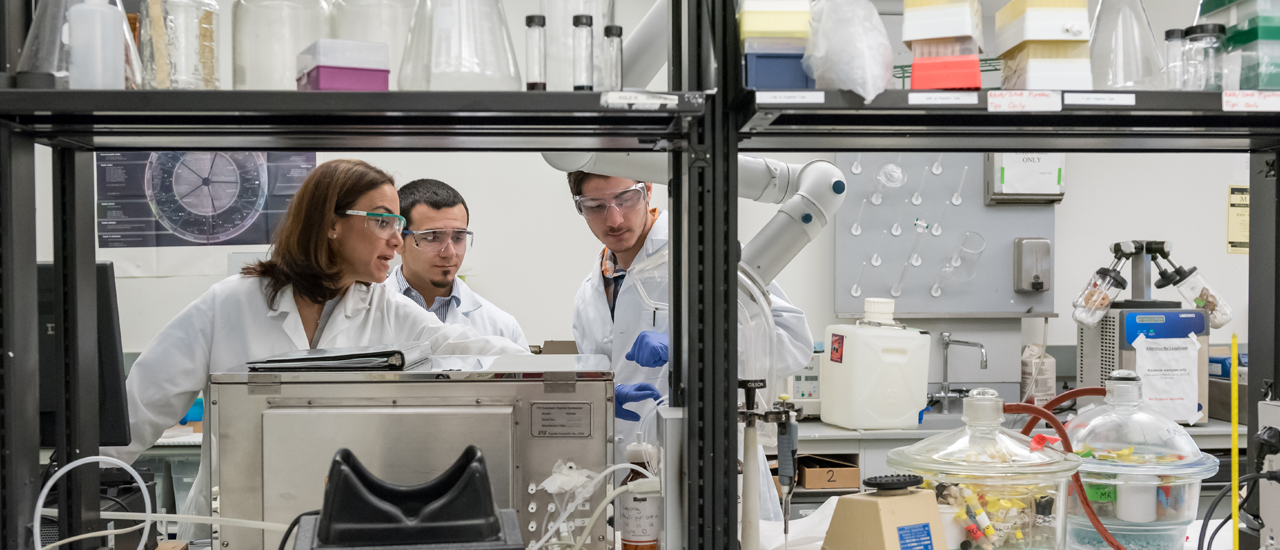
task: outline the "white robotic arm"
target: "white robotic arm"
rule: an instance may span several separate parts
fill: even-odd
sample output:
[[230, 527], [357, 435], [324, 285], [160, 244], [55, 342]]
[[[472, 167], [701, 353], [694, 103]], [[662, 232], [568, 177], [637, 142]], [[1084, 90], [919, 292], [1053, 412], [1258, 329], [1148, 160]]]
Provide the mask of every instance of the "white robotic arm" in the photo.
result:
[[[738, 161], [738, 196], [760, 202], [782, 204], [778, 212], [742, 250], [742, 261], [763, 286], [769, 284], [798, 253], [821, 232], [843, 202], [847, 188], [841, 171], [832, 162], [817, 160], [801, 165], [740, 155]], [[662, 184], [668, 180], [667, 153], [601, 153], [553, 152], [543, 154], [545, 160], [556, 169], [567, 172], [580, 170], [591, 173]]]

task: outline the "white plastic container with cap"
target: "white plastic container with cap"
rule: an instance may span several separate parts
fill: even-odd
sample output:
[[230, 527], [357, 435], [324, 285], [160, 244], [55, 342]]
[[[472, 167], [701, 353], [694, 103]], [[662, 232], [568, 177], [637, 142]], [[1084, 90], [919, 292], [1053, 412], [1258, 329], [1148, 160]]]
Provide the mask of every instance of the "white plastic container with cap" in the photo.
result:
[[72, 89], [114, 89], [121, 90], [125, 88], [125, 51], [120, 45], [124, 42], [125, 14], [117, 7], [112, 5], [106, 0], [87, 0], [69, 7], [67, 14], [67, 36], [69, 40], [69, 67], [68, 86]]
[[931, 338], [927, 332], [909, 328], [893, 319], [894, 300], [868, 297], [865, 301], [865, 318], [850, 325], [831, 325], [826, 332], [827, 352], [821, 356], [820, 391], [823, 422], [851, 429], [913, 429], [918, 426], [920, 412], [927, 406], [927, 391]]

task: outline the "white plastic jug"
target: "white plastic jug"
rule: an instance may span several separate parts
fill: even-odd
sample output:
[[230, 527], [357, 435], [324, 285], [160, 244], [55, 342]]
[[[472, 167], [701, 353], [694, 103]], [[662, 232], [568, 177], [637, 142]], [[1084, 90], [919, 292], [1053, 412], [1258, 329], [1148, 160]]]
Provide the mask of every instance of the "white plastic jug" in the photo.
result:
[[894, 300], [869, 298], [865, 302], [866, 318], [853, 325], [830, 325], [826, 331], [827, 352], [821, 357], [820, 388], [822, 418], [824, 422], [850, 429], [915, 429], [918, 425], [920, 412], [927, 406], [927, 391], [931, 338], [928, 333], [897, 323], [893, 318]]

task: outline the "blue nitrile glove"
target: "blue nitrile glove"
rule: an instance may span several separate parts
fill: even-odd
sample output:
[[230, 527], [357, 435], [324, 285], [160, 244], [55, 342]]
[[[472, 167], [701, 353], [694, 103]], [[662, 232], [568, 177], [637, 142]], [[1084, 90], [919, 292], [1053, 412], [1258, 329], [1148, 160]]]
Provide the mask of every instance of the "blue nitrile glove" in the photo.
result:
[[669, 351], [669, 336], [665, 333], [654, 331], [643, 331], [637, 337], [630, 351], [626, 355], [624, 359], [635, 362], [643, 367], [660, 367], [668, 363]]
[[626, 404], [659, 399], [663, 396], [656, 387], [648, 383], [638, 383], [634, 384], [620, 384], [615, 387], [615, 415], [617, 419], [635, 422], [639, 422], [641, 418], [638, 413], [624, 408]]

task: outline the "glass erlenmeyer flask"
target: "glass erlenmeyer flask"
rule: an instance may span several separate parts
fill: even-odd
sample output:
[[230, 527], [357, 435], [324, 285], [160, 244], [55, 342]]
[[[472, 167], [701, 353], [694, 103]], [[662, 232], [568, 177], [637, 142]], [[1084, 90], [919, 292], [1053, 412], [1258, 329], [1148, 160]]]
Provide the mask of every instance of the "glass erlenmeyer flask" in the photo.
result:
[[541, 13], [546, 15], [547, 51], [547, 89], [551, 91], [573, 91], [573, 15], [591, 15], [593, 22], [594, 67], [593, 72], [595, 76], [593, 85], [596, 90], [604, 89], [604, 56], [603, 47], [605, 43], [604, 30], [606, 26], [614, 25], [614, 0], [541, 0]]
[[[42, 0], [38, 5], [25, 41], [16, 72], [16, 86], [20, 88], [51, 89], [67, 89], [69, 54], [64, 34], [68, 9], [80, 0]], [[137, 47], [127, 21], [123, 23], [125, 40], [125, 89], [138, 89], [141, 78], [141, 66]], [[123, 11], [118, 2], [112, 3]]]
[[1101, 0], [1094, 18], [1090, 47], [1094, 89], [1098, 90], [1111, 89], [1152, 90], [1164, 89], [1163, 62], [1161, 55], [1162, 44], [1158, 43], [1151, 28], [1143, 0]]
[[233, 80], [235, 89], [280, 90], [297, 90], [297, 55], [316, 40], [329, 37], [330, 7], [326, 0], [237, 0], [233, 7]]
[[432, 72], [433, 12], [432, 0], [417, 0], [399, 69], [399, 75], [396, 79], [399, 91], [425, 91], [430, 89]]
[[153, 89], [218, 89], [217, 56], [219, 45], [219, 6], [215, 0], [142, 0], [140, 11], [140, 50], [143, 72], [143, 87]]
[[501, 0], [433, 0], [433, 15], [431, 55], [432, 62], [431, 89], [459, 91], [521, 91], [524, 87], [516, 61], [513, 44]]
[[333, 38], [369, 42], [383, 42], [389, 45], [391, 74], [389, 78], [390, 90], [397, 90], [400, 67], [405, 49], [415, 9], [415, 0], [335, 0], [333, 6], [331, 32]]

